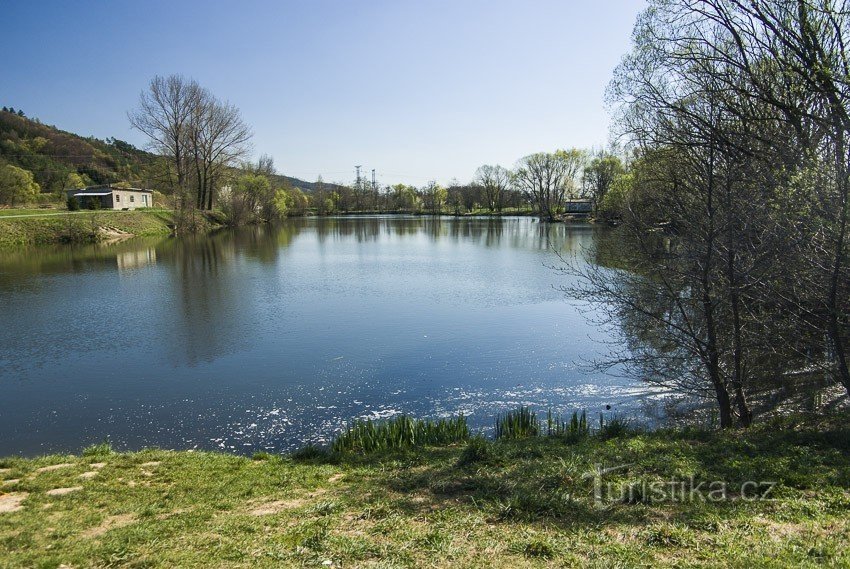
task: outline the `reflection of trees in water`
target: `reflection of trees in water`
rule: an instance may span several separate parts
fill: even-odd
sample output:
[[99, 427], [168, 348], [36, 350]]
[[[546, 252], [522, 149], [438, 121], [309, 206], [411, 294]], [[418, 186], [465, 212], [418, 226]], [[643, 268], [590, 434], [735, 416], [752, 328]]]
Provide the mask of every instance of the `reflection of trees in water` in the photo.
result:
[[174, 361], [193, 365], [205, 361], [212, 361], [239, 348], [251, 337], [251, 317], [257, 301], [250, 295], [252, 272], [244, 270], [242, 260], [251, 260], [266, 266], [278, 263], [280, 251], [291, 243], [301, 229], [296, 223], [283, 226], [260, 226], [170, 241], [158, 251], [158, 259], [171, 270], [172, 284], [176, 292], [172, 297], [177, 305], [166, 317], [172, 321], [167, 336]]
[[[729, 298], [716, 291], [714, 299], [711, 345], [708, 339], [708, 325], [703, 296], [698, 294], [688, 278], [693, 259], [679, 255], [673, 238], [659, 233], [651, 239], [644, 235], [636, 242], [626, 231], [599, 232], [592, 248], [586, 251], [589, 263], [565, 269], [569, 274], [581, 276], [581, 284], [565, 289], [570, 295], [593, 303], [596, 321], [622, 349], [613, 349], [598, 365], [603, 368], [615, 365], [626, 374], [669, 389], [682, 399], [669, 401], [670, 409], [683, 399], [688, 400], [690, 408], [714, 401], [718, 391], [706, 372], [706, 359], [715, 357], [723, 385], [731, 389], [735, 349], [740, 349], [746, 357], [747, 396], [756, 412], [763, 413], [780, 407], [811, 408], [812, 397], [822, 397], [828, 375], [811, 367], [807, 355], [812, 353], [820, 340], [802, 327], [780, 343], [774, 335], [765, 333], [766, 326], [776, 324], [766, 318], [775, 307], [771, 302], [751, 304], [755, 309], [750, 324], [735, 337]], [[713, 353], [708, 351], [708, 345], [715, 346]]]
[[573, 225], [561, 223], [539, 223], [533, 218], [460, 217], [452, 218], [441, 216], [364, 216], [360, 217], [324, 217], [293, 221], [306, 228], [310, 223], [315, 230], [319, 243], [323, 243], [329, 238], [336, 240], [353, 238], [358, 242], [375, 241], [382, 237], [423, 237], [431, 241], [471, 242], [489, 248], [505, 247], [528, 250], [548, 251], [554, 248], [561, 251], [574, 251], [585, 245], [589, 245], [598, 229], [588, 225]]

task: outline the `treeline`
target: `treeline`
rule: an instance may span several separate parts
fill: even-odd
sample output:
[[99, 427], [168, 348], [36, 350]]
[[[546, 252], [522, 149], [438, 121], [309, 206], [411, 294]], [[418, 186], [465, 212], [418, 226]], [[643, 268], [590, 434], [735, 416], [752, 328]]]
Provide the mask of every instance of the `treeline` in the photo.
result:
[[850, 187], [850, 12], [846, 3], [827, 0], [701, 0], [652, 0], [635, 27], [633, 50], [622, 60], [610, 88], [610, 98], [618, 109], [617, 125], [633, 150], [631, 169], [616, 190], [617, 209], [624, 219], [617, 246], [595, 252], [605, 268], [582, 270], [583, 284], [569, 292], [596, 302], [629, 347], [606, 362], [621, 365], [651, 382], [712, 401], [722, 427], [749, 425], [758, 411], [771, 409], [769, 397], [809, 384], [815, 394], [832, 387], [850, 394], [850, 272], [848, 268], [848, 191]]
[[484, 165], [477, 169], [473, 178], [468, 184], [454, 181], [445, 187], [433, 181], [421, 187], [401, 184], [373, 188], [365, 179], [350, 185], [335, 184], [327, 189], [320, 179], [314, 186], [311, 205], [319, 215], [358, 212], [384, 212], [465, 215], [475, 213], [532, 213], [547, 221], [559, 220], [569, 213], [568, 203], [575, 200], [589, 200], [596, 216], [612, 219], [620, 217], [620, 200], [611, 198], [608, 194], [621, 195], [619, 187], [628, 180], [627, 161], [614, 152], [571, 149], [536, 153], [520, 159], [512, 169], [496, 165]]

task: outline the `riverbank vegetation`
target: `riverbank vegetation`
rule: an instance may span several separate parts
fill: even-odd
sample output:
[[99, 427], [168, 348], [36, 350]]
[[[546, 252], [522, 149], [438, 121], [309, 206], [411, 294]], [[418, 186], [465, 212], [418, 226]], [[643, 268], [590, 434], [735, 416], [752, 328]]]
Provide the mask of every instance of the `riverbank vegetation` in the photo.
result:
[[846, 47], [850, 42], [850, 14], [832, 2], [754, 2], [654, 0], [637, 22], [633, 49], [617, 70], [609, 94], [618, 111], [618, 128], [634, 153], [627, 179], [615, 192], [623, 224], [612, 241], [590, 253], [600, 265], [566, 270], [581, 277], [583, 284], [567, 289], [569, 294], [592, 303], [603, 315], [600, 323], [622, 339], [624, 348], [599, 365], [618, 365], [649, 382], [711, 402], [721, 427], [750, 426], [759, 411], [774, 412], [791, 392], [806, 393], [811, 400], [842, 406], [850, 393], [850, 258], [848, 251], [850, 180], [850, 79]]
[[272, 566], [291, 565], [493, 566], [518, 567], [556, 564], [595, 567], [628, 566], [841, 566], [850, 563], [850, 478], [850, 438], [846, 416], [828, 416], [788, 417], [744, 431], [688, 430], [632, 431], [575, 438], [544, 436], [494, 441], [475, 437], [464, 443], [371, 453], [271, 455], [263, 452], [251, 458], [215, 453], [154, 450], [115, 454], [107, 444], [88, 448], [80, 456], [54, 455], [34, 459], [0, 458], [0, 557], [11, 566]]

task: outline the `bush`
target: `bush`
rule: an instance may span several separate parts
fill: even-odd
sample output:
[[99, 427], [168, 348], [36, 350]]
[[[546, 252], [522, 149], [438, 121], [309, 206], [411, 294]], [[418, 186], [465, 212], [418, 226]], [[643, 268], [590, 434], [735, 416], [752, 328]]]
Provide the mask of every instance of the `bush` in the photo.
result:
[[67, 209], [70, 211], [80, 211], [80, 204], [78, 199], [74, 196], [69, 196], [66, 201]]

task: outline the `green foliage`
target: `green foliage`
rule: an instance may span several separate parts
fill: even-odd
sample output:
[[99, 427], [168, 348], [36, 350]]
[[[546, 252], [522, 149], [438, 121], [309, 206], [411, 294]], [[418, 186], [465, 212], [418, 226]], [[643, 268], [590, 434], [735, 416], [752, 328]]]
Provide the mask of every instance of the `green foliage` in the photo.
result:
[[[55, 192], [71, 187], [82, 187], [96, 183], [109, 183], [121, 180], [137, 180], [148, 187], [157, 176], [157, 157], [120, 140], [113, 139], [101, 140], [81, 137], [12, 113], [0, 113], [0, 161], [31, 171], [35, 181], [43, 191]], [[73, 178], [78, 175], [82, 181]]]
[[496, 439], [514, 439], [532, 437], [536, 437], [540, 432], [540, 425], [537, 415], [529, 407], [520, 407], [519, 409], [513, 410], [497, 416], [495, 423], [495, 435]]
[[292, 208], [293, 200], [288, 191], [284, 189], [279, 189], [275, 191], [274, 200], [274, 207], [277, 215], [281, 217], [286, 217]]
[[632, 173], [626, 173], [617, 177], [613, 182], [599, 204], [598, 208], [601, 215], [610, 219], [623, 217], [627, 210], [632, 189], [634, 177]]
[[66, 201], [66, 206], [69, 211], [76, 211], [80, 210], [80, 204], [78, 198], [74, 196], [69, 196]]
[[462, 415], [452, 418], [445, 418], [434, 421], [414, 419], [405, 414], [385, 421], [379, 422], [358, 420], [351, 425], [341, 434], [334, 439], [331, 445], [332, 452], [359, 452], [366, 453], [425, 446], [447, 445], [469, 439], [469, 431], [466, 418]]
[[10, 164], [0, 166], [0, 204], [5, 205], [13, 205], [35, 201], [38, 196], [40, 190], [39, 186], [34, 180], [33, 174], [29, 171]]

